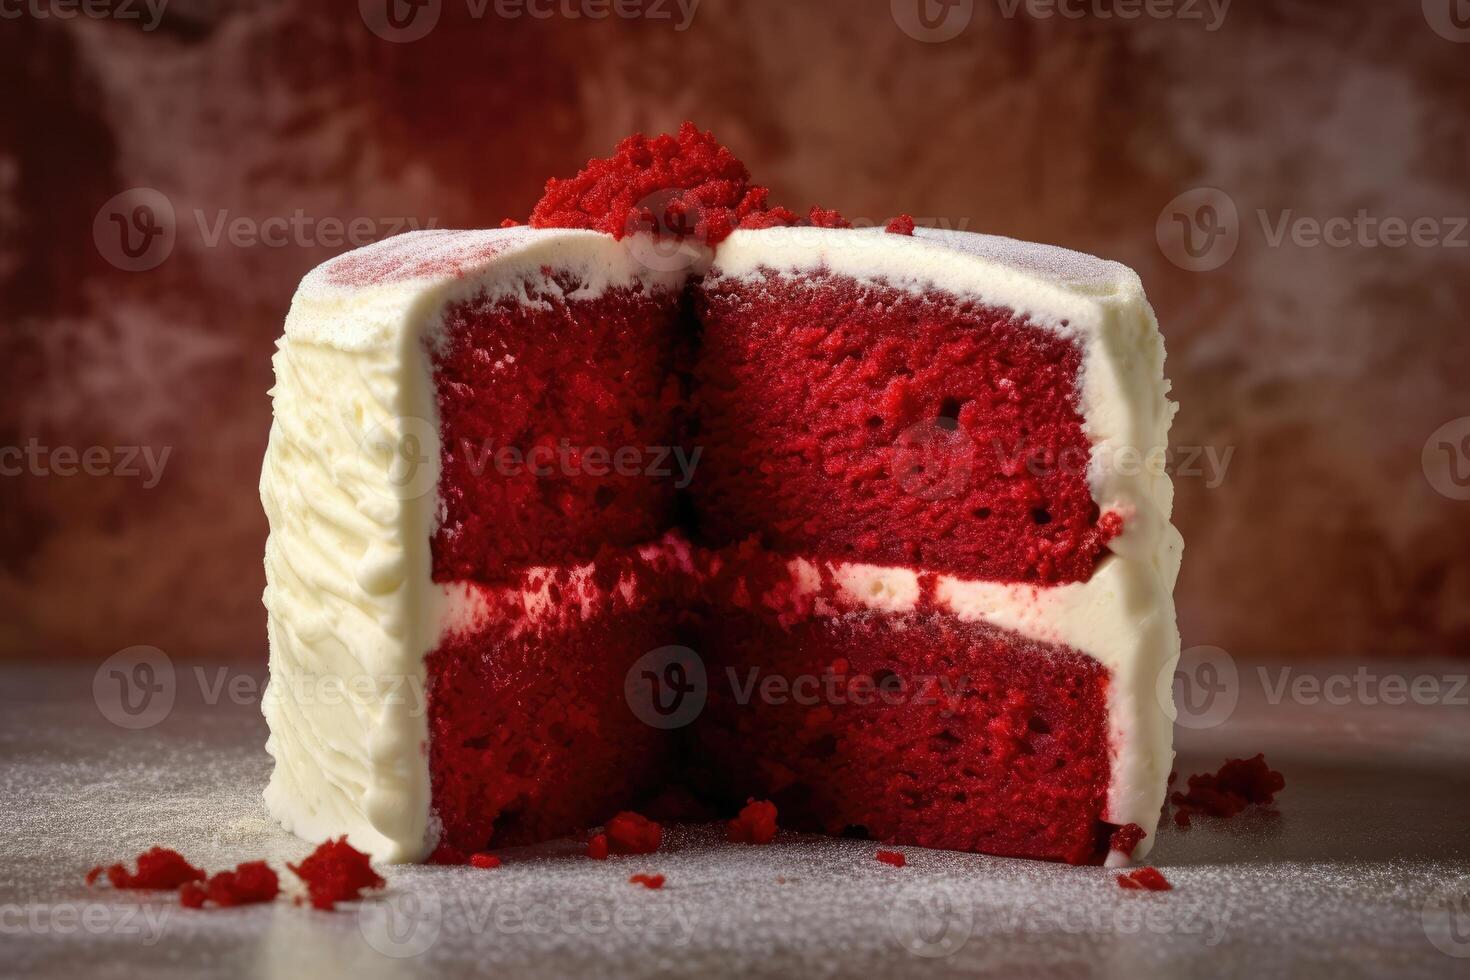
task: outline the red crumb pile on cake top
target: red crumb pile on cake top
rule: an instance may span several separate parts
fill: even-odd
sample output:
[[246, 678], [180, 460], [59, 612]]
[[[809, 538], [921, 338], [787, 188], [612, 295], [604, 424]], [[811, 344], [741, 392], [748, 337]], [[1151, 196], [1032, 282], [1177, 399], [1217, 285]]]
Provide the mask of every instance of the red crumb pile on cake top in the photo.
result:
[[[582, 228], [602, 231], [618, 239], [641, 231], [657, 237], [690, 238], [714, 247], [738, 228], [767, 228], [799, 224], [799, 217], [787, 208], [769, 205], [769, 189], [750, 183], [750, 174], [742, 162], [709, 132], [701, 132], [692, 122], [684, 122], [676, 137], [666, 134], [651, 138], [638, 133], [621, 141], [612, 157], [592, 160], [572, 178], [548, 180], [544, 195], [530, 214], [532, 228]], [[807, 221], [819, 227], [850, 227], [838, 212], [813, 207]]]
[[358, 899], [364, 890], [383, 887], [386, 882], [372, 869], [369, 856], [351, 847], [344, 836], [334, 840], [327, 840], [298, 865], [287, 865], [307, 886], [311, 904], [317, 909], [332, 910], [338, 902]]

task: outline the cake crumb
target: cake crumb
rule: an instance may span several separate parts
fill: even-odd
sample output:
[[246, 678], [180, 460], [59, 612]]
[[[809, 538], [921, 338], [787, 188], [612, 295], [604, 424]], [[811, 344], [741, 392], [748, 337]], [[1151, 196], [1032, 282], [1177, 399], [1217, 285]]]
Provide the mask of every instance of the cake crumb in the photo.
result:
[[501, 866], [501, 859], [494, 855], [486, 853], [477, 853], [470, 856], [469, 863], [474, 867], [480, 869], [493, 869]]
[[738, 228], [765, 228], [797, 224], [796, 216], [787, 209], [769, 206], [769, 189], [750, 183], [750, 175], [744, 164], [709, 132], [702, 132], [691, 122], [684, 122], [676, 135], [645, 136], [637, 133], [621, 141], [612, 157], [591, 160], [574, 178], [548, 180], [544, 195], [531, 212], [530, 225], [535, 228], [590, 228], [619, 238], [638, 233], [693, 240], [713, 248]]
[[809, 223], [815, 227], [841, 229], [852, 227], [851, 223], [835, 210], [822, 208], [814, 205], [809, 211]]
[[908, 236], [912, 237], [916, 226], [913, 217], [907, 214], [902, 214], [889, 220], [885, 228], [886, 233]]
[[902, 852], [885, 850], [878, 850], [874, 856], [877, 861], [901, 868], [906, 865], [906, 860], [905, 856]]
[[635, 884], [640, 884], [649, 889], [654, 890], [661, 889], [666, 881], [665, 876], [661, 874], [648, 875], [650, 874], [637, 873], [629, 877], [629, 882]]
[[1132, 872], [1117, 875], [1117, 883], [1122, 889], [1129, 890], [1168, 891], [1173, 889], [1172, 885], [1155, 867], [1145, 867]]
[[590, 858], [596, 860], [605, 860], [609, 854], [609, 843], [606, 834], [595, 834], [587, 842], [586, 854]]
[[[157, 845], [136, 857], [137, 873], [130, 873], [123, 863], [113, 864], [105, 869], [105, 873], [112, 886], [117, 889], [174, 890], [188, 883], [206, 880], [207, 876], [203, 870], [194, 867], [178, 852]], [[95, 882], [102, 872], [98, 867], [87, 873], [86, 880], [89, 885]]]
[[607, 822], [604, 830], [610, 850], [618, 854], [647, 854], [655, 852], [660, 845], [662, 837], [661, 825], [639, 814], [629, 811], [624, 811], [617, 814]]
[[727, 824], [727, 840], [733, 843], [768, 844], [775, 838], [777, 831], [777, 808], [772, 802], [763, 800], [759, 801], [749, 798], [737, 817]]
[[1270, 768], [1262, 752], [1251, 758], [1227, 760], [1216, 773], [1205, 773], [1189, 776], [1187, 792], [1173, 791], [1169, 800], [1176, 806], [1175, 821], [1180, 828], [1189, 828], [1192, 814], [1230, 818], [1252, 805], [1266, 805], [1274, 803], [1275, 795], [1285, 789], [1284, 775]]
[[1110, 836], [1110, 850], [1130, 858], [1138, 845], [1148, 835], [1139, 825], [1132, 822], [1121, 827]]
[[312, 907], [323, 910], [333, 910], [337, 902], [358, 899], [364, 890], [384, 887], [385, 881], [372, 870], [369, 856], [350, 846], [345, 835], [335, 840], [327, 840], [298, 865], [287, 864], [288, 868], [307, 885]]
[[199, 909], [204, 907], [206, 900], [221, 908], [273, 902], [280, 892], [279, 879], [274, 870], [264, 861], [241, 862], [234, 871], [221, 871], [210, 877], [206, 884], [189, 883], [180, 890], [180, 904], [185, 908]]

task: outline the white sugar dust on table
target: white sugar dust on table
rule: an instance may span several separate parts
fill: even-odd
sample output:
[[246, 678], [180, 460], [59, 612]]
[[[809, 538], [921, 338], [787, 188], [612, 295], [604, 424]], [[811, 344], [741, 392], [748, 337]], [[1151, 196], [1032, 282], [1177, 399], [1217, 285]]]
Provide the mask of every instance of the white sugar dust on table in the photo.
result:
[[[569, 976], [1024, 974], [1034, 977], [1193, 975], [1310, 976], [1450, 976], [1470, 969], [1470, 941], [1441, 918], [1470, 899], [1470, 730], [1464, 709], [1448, 705], [1321, 707], [1244, 701], [1224, 727], [1180, 734], [1180, 774], [1213, 770], [1226, 757], [1263, 752], [1288, 780], [1275, 811], [1252, 810], [1228, 822], [1198, 817], [1188, 832], [1165, 820], [1152, 860], [1175, 886], [1167, 893], [1124, 892], [1106, 870], [904, 847], [903, 869], [876, 861], [876, 843], [783, 834], [770, 846], [728, 845], [716, 826], [673, 827], [657, 854], [589, 861], [573, 841], [503, 852], [500, 869], [388, 866], [384, 893], [327, 914], [291, 904], [203, 912], [179, 908], [174, 897], [85, 887], [84, 871], [162, 843], [212, 871], [262, 857], [282, 871], [312, 848], [270, 823], [259, 796], [269, 767], [258, 704], [182, 697], [166, 721], [144, 731], [123, 731], [102, 718], [91, 699], [91, 671], [10, 669], [0, 723], [0, 924], [8, 972], [30, 976], [437, 976], [452, 971]], [[635, 872], [665, 875], [660, 891], [628, 883]]]

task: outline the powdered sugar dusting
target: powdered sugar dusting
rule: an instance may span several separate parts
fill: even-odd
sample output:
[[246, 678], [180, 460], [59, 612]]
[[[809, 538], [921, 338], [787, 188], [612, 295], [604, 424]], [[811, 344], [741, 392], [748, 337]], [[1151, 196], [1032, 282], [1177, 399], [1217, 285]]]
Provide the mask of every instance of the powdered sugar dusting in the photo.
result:
[[[323, 913], [289, 904], [199, 912], [181, 909], [172, 894], [119, 893], [81, 884], [86, 867], [160, 843], [213, 871], [262, 856], [281, 872], [313, 848], [267, 822], [259, 795], [268, 771], [258, 706], [224, 697], [210, 707], [197, 689], [239, 676], [179, 665], [179, 703], [155, 729], [124, 733], [101, 718], [90, 701], [90, 670], [9, 670], [0, 715], [0, 897], [8, 970], [19, 975], [72, 977], [99, 970], [198, 976], [432, 976], [454, 971], [625, 976], [753, 973], [810, 976], [1011, 973], [1051, 976], [1268, 973], [1288, 962], [1306, 975], [1363, 975], [1364, 956], [1396, 976], [1446, 976], [1458, 965], [1427, 940], [1421, 911], [1436, 889], [1470, 877], [1470, 843], [1461, 818], [1470, 802], [1470, 728], [1450, 705], [1334, 709], [1331, 714], [1244, 699], [1229, 726], [1185, 735], [1180, 771], [1208, 770], [1227, 756], [1264, 751], [1291, 779], [1277, 811], [1255, 809], [1224, 823], [1201, 817], [1187, 833], [1164, 824], [1153, 860], [1175, 887], [1167, 893], [1124, 892], [1107, 870], [903, 847], [905, 868], [875, 862], [876, 842], [779, 834], [769, 847], [730, 845], [722, 825], [670, 826], [658, 853], [591, 861], [572, 840], [498, 852], [500, 868], [382, 867], [389, 886], [370, 901]], [[637, 873], [665, 875], [657, 892], [627, 884]]]

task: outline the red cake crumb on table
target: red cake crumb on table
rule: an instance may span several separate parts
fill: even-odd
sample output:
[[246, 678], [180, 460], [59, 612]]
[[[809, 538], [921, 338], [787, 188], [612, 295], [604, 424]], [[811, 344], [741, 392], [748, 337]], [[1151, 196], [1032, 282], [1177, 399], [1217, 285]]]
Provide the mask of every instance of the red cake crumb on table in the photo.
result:
[[494, 855], [482, 853], [476, 853], [470, 857], [469, 862], [473, 867], [481, 869], [489, 869], [498, 868], [501, 864], [501, 859]]
[[1274, 802], [1275, 794], [1284, 790], [1284, 775], [1271, 769], [1262, 753], [1249, 759], [1229, 759], [1215, 774], [1205, 773], [1189, 776], [1187, 792], [1174, 791], [1169, 799], [1177, 806], [1174, 822], [1182, 828], [1189, 828], [1192, 814], [1231, 818], [1253, 804], [1269, 804]]
[[609, 843], [606, 834], [596, 834], [589, 839], [586, 852], [587, 856], [595, 860], [605, 860], [609, 854]]
[[348, 845], [345, 835], [335, 840], [327, 840], [298, 865], [288, 864], [288, 868], [306, 883], [313, 908], [332, 910], [337, 902], [357, 899], [365, 889], [383, 887], [385, 881], [372, 870], [369, 856]]
[[102, 866], [96, 866], [86, 873], [85, 882], [89, 887], [96, 882], [103, 872]]
[[750, 184], [749, 172], [730, 150], [719, 143], [714, 136], [685, 121], [676, 136], [662, 135], [652, 139], [637, 133], [620, 142], [611, 158], [591, 160], [574, 178], [548, 180], [545, 193], [532, 211], [530, 223], [533, 228], [582, 228], [599, 230], [619, 239], [636, 232], [649, 232], [658, 237], [692, 238], [712, 247], [722, 241], [737, 227], [793, 225], [796, 217], [786, 209], [768, 206], [768, 189]]
[[727, 840], [734, 843], [767, 844], [773, 840], [777, 831], [777, 808], [772, 802], [763, 800], [758, 801], [751, 798], [736, 818], [730, 821], [727, 826]]
[[1155, 867], [1145, 867], [1132, 872], [1118, 875], [1117, 880], [1120, 887], [1127, 890], [1169, 891], [1174, 888]]
[[506, 217], [500, 223], [499, 227], [504, 228], [508, 228], [521, 226], [523, 223], [517, 219]]
[[1119, 852], [1130, 857], [1138, 845], [1147, 835], [1140, 826], [1134, 823], [1130, 823], [1121, 827], [1113, 833], [1110, 839], [1110, 850]]
[[278, 876], [263, 860], [240, 863], [234, 871], [222, 871], [209, 878], [206, 891], [208, 899], [221, 907], [229, 907], [274, 901], [280, 891]]
[[909, 236], [913, 236], [916, 225], [912, 216], [905, 214], [892, 218], [887, 224], [884, 230], [888, 233]]
[[655, 890], [662, 888], [665, 882], [665, 876], [658, 874], [651, 875], [639, 873], [630, 876], [629, 882], [642, 885], [646, 888]]
[[877, 861], [891, 865], [895, 867], [904, 867], [906, 863], [905, 855], [901, 852], [885, 850], [878, 850], [874, 856]]
[[184, 885], [180, 892], [180, 904], [186, 908], [201, 909], [207, 900], [222, 908], [273, 902], [280, 892], [278, 876], [263, 860], [240, 863], [234, 871], [223, 871], [211, 876], [204, 886], [192, 882]]
[[[113, 888], [123, 889], [174, 890], [185, 884], [204, 880], [208, 877], [203, 870], [193, 867], [176, 851], [156, 846], [136, 857], [138, 872], [132, 873], [121, 863], [110, 866], [104, 871]], [[87, 874], [87, 883], [91, 884], [97, 880], [100, 870], [95, 868]]]
[[661, 843], [662, 829], [659, 824], [633, 812], [624, 811], [617, 814], [607, 822], [605, 828], [606, 838], [611, 851], [618, 854], [646, 854], [655, 852]]

